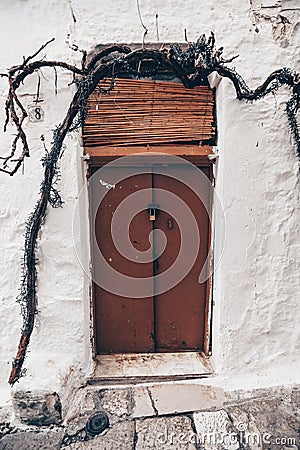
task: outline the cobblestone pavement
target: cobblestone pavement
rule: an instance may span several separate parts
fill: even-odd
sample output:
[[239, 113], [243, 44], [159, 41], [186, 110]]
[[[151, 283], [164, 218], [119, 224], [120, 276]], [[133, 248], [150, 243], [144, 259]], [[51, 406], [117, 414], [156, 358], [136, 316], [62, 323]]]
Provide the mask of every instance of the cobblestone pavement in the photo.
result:
[[[22, 425], [14, 425], [4, 421], [0, 426], [0, 450], [40, 450], [44, 449], [89, 450], [144, 450], [151, 449], [178, 450], [281, 450], [300, 449], [299, 437], [300, 421], [300, 388], [259, 390], [250, 392], [235, 392], [225, 395], [222, 401], [220, 391], [214, 396], [208, 391], [203, 391], [204, 387], [195, 384], [187, 389], [185, 401], [180, 396], [184, 394], [174, 386], [174, 392], [170, 392], [170, 387], [139, 387], [112, 389], [87, 388], [78, 395], [65, 419], [59, 424], [57, 408], [51, 412], [48, 395], [48, 409], [35, 395], [35, 409], [30, 417], [30, 408], [20, 406], [19, 415], [23, 420]], [[28, 425], [31, 416], [39, 423], [44, 420], [48, 425]], [[198, 409], [195, 399], [200, 392], [202, 397]], [[180, 405], [180, 411], [169, 411], [176, 404]], [[18, 397], [22, 406], [21, 396], [19, 392]]]

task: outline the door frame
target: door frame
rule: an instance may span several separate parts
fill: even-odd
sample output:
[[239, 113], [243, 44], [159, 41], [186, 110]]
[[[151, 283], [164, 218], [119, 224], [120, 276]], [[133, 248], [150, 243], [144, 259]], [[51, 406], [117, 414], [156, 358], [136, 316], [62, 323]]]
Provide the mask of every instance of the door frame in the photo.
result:
[[[214, 184], [214, 175], [213, 166], [216, 160], [212, 147], [208, 146], [184, 145], [162, 145], [158, 146], [141, 146], [107, 147], [97, 147], [88, 149], [88, 156], [83, 158], [87, 163], [86, 177], [89, 179], [96, 167], [102, 167], [111, 162], [116, 160], [121, 157], [137, 154], [151, 154], [152, 152], [178, 156], [190, 162], [197, 167], [205, 166], [209, 168], [209, 178], [213, 188]], [[210, 197], [210, 208], [211, 226], [209, 227], [208, 242], [208, 259], [211, 274], [206, 283], [205, 309], [204, 326], [204, 348], [203, 352], [194, 352], [209, 357], [212, 355], [212, 331], [213, 309], [213, 272], [212, 268], [213, 262], [213, 239], [214, 229], [213, 206], [214, 201], [213, 194], [215, 194], [211, 188]], [[95, 289], [92, 275], [93, 269], [92, 240], [92, 231], [91, 216], [92, 218], [90, 193], [88, 193], [89, 226], [90, 264], [90, 273], [91, 277], [90, 290], [90, 304], [92, 331], [91, 333], [92, 355], [94, 360], [97, 360], [96, 332], [95, 295]], [[153, 353], [153, 355], [157, 355], [161, 353]], [[124, 354], [125, 359], [127, 354]]]

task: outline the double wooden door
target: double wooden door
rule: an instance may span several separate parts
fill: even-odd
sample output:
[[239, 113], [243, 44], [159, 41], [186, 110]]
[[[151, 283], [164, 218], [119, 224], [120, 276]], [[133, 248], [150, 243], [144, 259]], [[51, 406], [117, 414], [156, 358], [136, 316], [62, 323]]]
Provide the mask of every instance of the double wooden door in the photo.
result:
[[[95, 213], [94, 230], [97, 245], [107, 264], [117, 273], [125, 275], [127, 279], [122, 296], [122, 278], [118, 283], [113, 276], [111, 282], [111, 289], [104, 289], [100, 279], [105, 277], [106, 286], [110, 284], [109, 273], [100, 267], [93, 268], [100, 282], [94, 284], [94, 308], [97, 354], [120, 353], [203, 351], [207, 286], [207, 282], [199, 282], [199, 276], [207, 258], [209, 247], [210, 223], [209, 217], [210, 201], [209, 183], [204, 184], [206, 192], [201, 192], [201, 200], [192, 189], [172, 175], [172, 166], [168, 170], [168, 174], [148, 173], [139, 173], [122, 179], [122, 167], [113, 169], [119, 172], [121, 181], [107, 191]], [[193, 214], [198, 231], [183, 223], [188, 209]], [[126, 254], [127, 245], [124, 252], [118, 248], [118, 244], [127, 243], [131, 246], [129, 258]], [[145, 294], [141, 296], [141, 289], [135, 287], [137, 279], [145, 285]], [[137, 207], [139, 212], [133, 215], [128, 223], [128, 211]], [[199, 169], [209, 178], [210, 169], [206, 166]], [[112, 232], [112, 223], [116, 216], [115, 232]], [[170, 207], [161, 206], [166, 204], [166, 193]], [[122, 205], [124, 201], [126, 208], [122, 216]], [[192, 253], [196, 256], [189, 260]], [[190, 175], [185, 172], [185, 179]]]

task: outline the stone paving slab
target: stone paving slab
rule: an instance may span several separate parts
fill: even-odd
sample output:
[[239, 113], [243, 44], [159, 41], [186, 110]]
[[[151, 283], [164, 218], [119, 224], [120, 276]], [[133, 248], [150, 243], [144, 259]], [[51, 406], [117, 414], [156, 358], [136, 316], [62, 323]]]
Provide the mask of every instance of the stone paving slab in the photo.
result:
[[294, 390], [290, 393], [287, 391], [283, 390], [280, 395], [273, 396], [271, 395], [253, 399], [239, 400], [237, 404], [231, 404], [226, 406], [221, 410], [216, 412], [212, 411], [194, 413], [193, 417], [196, 430], [203, 450], [237, 450], [241, 449], [252, 450], [296, 450], [300, 449], [300, 416], [299, 391]]
[[156, 412], [153, 406], [153, 401], [151, 397], [151, 392], [149, 391], [149, 387], [138, 387], [133, 389], [133, 408], [132, 412], [133, 418], [148, 417], [155, 416]]
[[21, 422], [31, 425], [40, 426], [54, 424], [61, 424], [61, 402], [57, 392], [37, 392], [33, 393], [25, 391], [18, 391], [13, 393], [12, 399], [16, 416], [20, 419]]
[[[239, 430], [244, 430], [245, 444], [249, 443], [250, 450], [271, 450], [300, 449], [300, 414], [299, 405], [295, 404], [290, 396], [278, 396], [274, 398], [266, 398], [258, 400], [249, 400], [237, 405], [233, 405], [226, 408], [232, 424], [231, 430], [238, 434]], [[259, 442], [260, 446], [256, 444]]]
[[166, 384], [164, 385], [157, 385], [149, 387], [148, 392], [149, 390], [153, 405], [157, 415], [162, 415], [180, 413], [221, 408], [225, 399], [223, 389], [197, 384]]
[[236, 442], [230, 440], [231, 436], [229, 433], [230, 420], [226, 411], [222, 410], [219, 411], [194, 413], [193, 417], [199, 445], [204, 450], [226, 450], [238, 450], [240, 445]]
[[114, 426], [107, 430], [107, 432], [93, 439], [86, 442], [78, 442], [63, 448], [69, 450], [132, 450], [134, 447], [134, 421], [124, 421], [116, 424]]
[[135, 450], [161, 449], [168, 450], [194, 450], [198, 447], [194, 446], [195, 440], [195, 434], [192, 426], [192, 422], [190, 418], [185, 416], [176, 416], [174, 417], [165, 417], [142, 419], [136, 420], [136, 443]]
[[63, 434], [63, 430], [54, 431], [49, 430], [41, 432], [29, 431], [19, 432], [12, 434], [8, 434], [1, 438], [0, 443], [0, 450], [56, 450], [60, 448], [60, 444]]

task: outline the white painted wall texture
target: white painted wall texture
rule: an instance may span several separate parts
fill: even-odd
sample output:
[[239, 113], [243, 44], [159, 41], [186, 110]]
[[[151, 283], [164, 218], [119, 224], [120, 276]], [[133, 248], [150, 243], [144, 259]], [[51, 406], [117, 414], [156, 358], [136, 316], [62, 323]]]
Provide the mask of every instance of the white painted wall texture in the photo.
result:
[[[222, 258], [214, 276], [213, 364], [216, 375], [204, 382], [228, 389], [251, 388], [300, 382], [300, 372], [297, 358], [300, 350], [299, 325], [299, 208], [298, 164], [284, 108], [289, 93], [287, 89], [254, 104], [239, 102], [230, 81], [222, 80], [217, 88], [218, 144], [219, 157], [216, 187], [221, 198], [226, 218], [226, 243]], [[72, 226], [74, 206], [83, 180], [84, 165], [78, 135], [72, 135], [66, 141], [67, 147], [61, 160], [61, 178], [59, 185], [64, 203], [63, 209], [50, 209], [39, 237], [38, 292], [39, 312], [25, 365], [27, 374], [14, 389], [63, 391], [82, 382], [92, 369], [89, 329], [89, 282], [84, 276], [73, 247]], [[262, 18], [265, 11], [260, 2], [233, 0], [213, 1], [139, 0], [144, 22], [149, 30], [145, 42], [156, 42], [155, 14], [159, 14], [159, 42], [183, 42], [186, 27], [189, 40], [196, 40], [201, 33], [216, 32], [217, 46], [224, 46], [225, 57], [240, 54], [234, 65], [251, 87], [256, 87], [274, 70], [285, 66], [299, 70], [299, 45], [300, 31], [296, 6], [288, 12], [291, 24], [287, 30], [279, 23], [280, 6], [267, 11], [269, 18]], [[135, 0], [102, 0], [52, 0], [48, 2], [33, 0], [1, 0], [0, 29], [1, 56], [0, 72], [22, 61], [22, 56], [31, 54], [43, 43], [53, 37], [57, 38], [43, 53], [50, 59], [78, 62], [81, 55], [72, 52], [65, 42], [68, 34], [71, 41], [88, 50], [98, 44], [118, 42], [141, 42], [143, 30], [139, 21]], [[26, 161], [23, 174], [19, 172], [13, 178], [0, 173], [1, 202], [0, 207], [0, 296], [1, 308], [0, 323], [1, 345], [0, 363], [1, 381], [0, 402], [3, 406], [9, 401], [10, 391], [7, 380], [18, 342], [21, 324], [19, 305], [15, 302], [20, 284], [23, 241], [25, 222], [37, 199], [42, 173], [40, 160], [44, 153], [39, 136], [44, 134], [49, 149], [53, 129], [63, 118], [73, 91], [68, 85], [70, 75], [60, 70], [58, 78], [58, 96], [54, 95], [53, 71], [44, 70], [41, 80], [41, 95], [44, 99], [45, 122], [38, 124], [28, 122], [26, 126], [31, 148], [31, 157]], [[34, 74], [22, 89], [24, 104], [30, 104], [36, 91], [37, 78]], [[3, 77], [0, 81], [0, 127], [4, 122], [4, 105], [8, 82]], [[9, 129], [7, 134], [0, 133], [1, 156], [9, 153], [13, 130]], [[88, 235], [83, 233], [82, 246], [84, 252], [88, 252]], [[81, 217], [75, 217], [75, 221], [86, 224], [87, 211], [82, 211]], [[72, 18], [71, 5], [77, 21]]]

